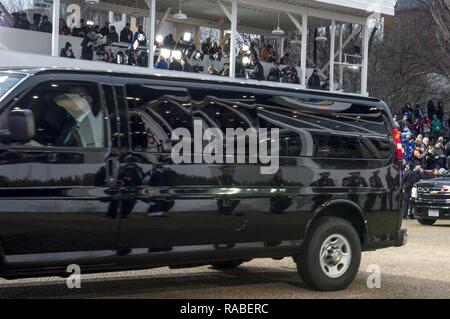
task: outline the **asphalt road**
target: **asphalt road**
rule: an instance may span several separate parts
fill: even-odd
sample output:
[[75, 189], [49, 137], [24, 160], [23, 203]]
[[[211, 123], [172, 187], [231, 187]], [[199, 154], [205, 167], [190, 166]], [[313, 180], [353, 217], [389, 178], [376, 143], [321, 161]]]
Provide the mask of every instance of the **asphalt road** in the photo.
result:
[[[409, 229], [409, 243], [404, 247], [364, 253], [359, 274], [353, 284], [346, 290], [341, 292], [323, 293], [308, 290], [297, 275], [295, 265], [290, 257], [280, 261], [267, 259], [251, 261], [232, 271], [221, 272], [205, 267], [187, 269], [171, 270], [167, 268], [109, 274], [87, 275], [82, 277], [81, 289], [71, 290], [67, 288], [65, 279], [52, 278], [29, 279], [12, 281], [0, 280], [0, 298], [191, 298], [323, 298], [450, 298], [450, 222], [440, 222], [432, 227], [421, 226], [415, 221], [407, 221], [404, 225]], [[381, 272], [381, 288], [369, 289], [366, 284], [369, 274], [367, 270], [370, 265], [379, 265]]]

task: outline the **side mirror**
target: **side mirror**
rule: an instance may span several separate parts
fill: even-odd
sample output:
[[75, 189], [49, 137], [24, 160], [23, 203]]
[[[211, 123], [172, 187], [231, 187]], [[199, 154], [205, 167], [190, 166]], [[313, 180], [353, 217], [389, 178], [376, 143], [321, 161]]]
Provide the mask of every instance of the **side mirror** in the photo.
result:
[[9, 118], [9, 134], [8, 139], [12, 142], [28, 142], [34, 138], [36, 133], [33, 112], [30, 110], [19, 109], [15, 109], [10, 112]]

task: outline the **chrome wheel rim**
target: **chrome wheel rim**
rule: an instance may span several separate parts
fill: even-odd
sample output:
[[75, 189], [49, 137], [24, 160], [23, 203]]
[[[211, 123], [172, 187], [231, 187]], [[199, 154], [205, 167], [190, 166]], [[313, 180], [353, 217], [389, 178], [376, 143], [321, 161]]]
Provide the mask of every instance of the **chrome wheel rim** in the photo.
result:
[[350, 245], [347, 239], [343, 235], [337, 234], [333, 234], [325, 239], [321, 247], [320, 252], [320, 265], [323, 272], [327, 277], [332, 278], [338, 278], [342, 276], [348, 269], [350, 265], [351, 261], [352, 254]]

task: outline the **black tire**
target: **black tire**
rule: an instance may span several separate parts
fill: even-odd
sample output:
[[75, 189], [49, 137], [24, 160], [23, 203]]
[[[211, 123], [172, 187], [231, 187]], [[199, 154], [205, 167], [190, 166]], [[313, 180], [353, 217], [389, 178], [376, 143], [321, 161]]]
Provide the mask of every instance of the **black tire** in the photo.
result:
[[[351, 223], [339, 218], [333, 217], [323, 217], [315, 222], [309, 232], [302, 248], [301, 252], [295, 259], [297, 266], [298, 273], [303, 281], [310, 288], [321, 291], [337, 291], [345, 289], [352, 283], [358, 272], [361, 259], [361, 244], [359, 235]], [[332, 235], [338, 235], [347, 241], [342, 250], [345, 253], [351, 251], [349, 255], [347, 266], [343, 266], [340, 259], [336, 259], [336, 264], [332, 266], [338, 269], [337, 277], [330, 277], [324, 269], [329, 269], [327, 263], [322, 269], [321, 262], [321, 249], [323, 244], [328, 240], [334, 241], [337, 238]], [[338, 273], [342, 270], [342, 274]]]
[[229, 270], [237, 268], [244, 262], [242, 261], [226, 261], [224, 262], [219, 262], [211, 264], [212, 268], [218, 270]]
[[418, 218], [417, 220], [421, 225], [430, 226], [434, 225], [435, 224], [437, 220], [435, 219], [426, 219]]

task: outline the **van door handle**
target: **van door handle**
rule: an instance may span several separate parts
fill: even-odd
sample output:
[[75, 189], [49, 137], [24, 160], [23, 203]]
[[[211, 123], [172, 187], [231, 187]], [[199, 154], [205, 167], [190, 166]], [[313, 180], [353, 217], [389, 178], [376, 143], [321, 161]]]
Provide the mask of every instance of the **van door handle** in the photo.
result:
[[110, 158], [107, 160], [106, 167], [106, 171], [107, 185], [110, 187], [118, 186], [118, 182], [120, 165], [120, 161], [116, 158]]

